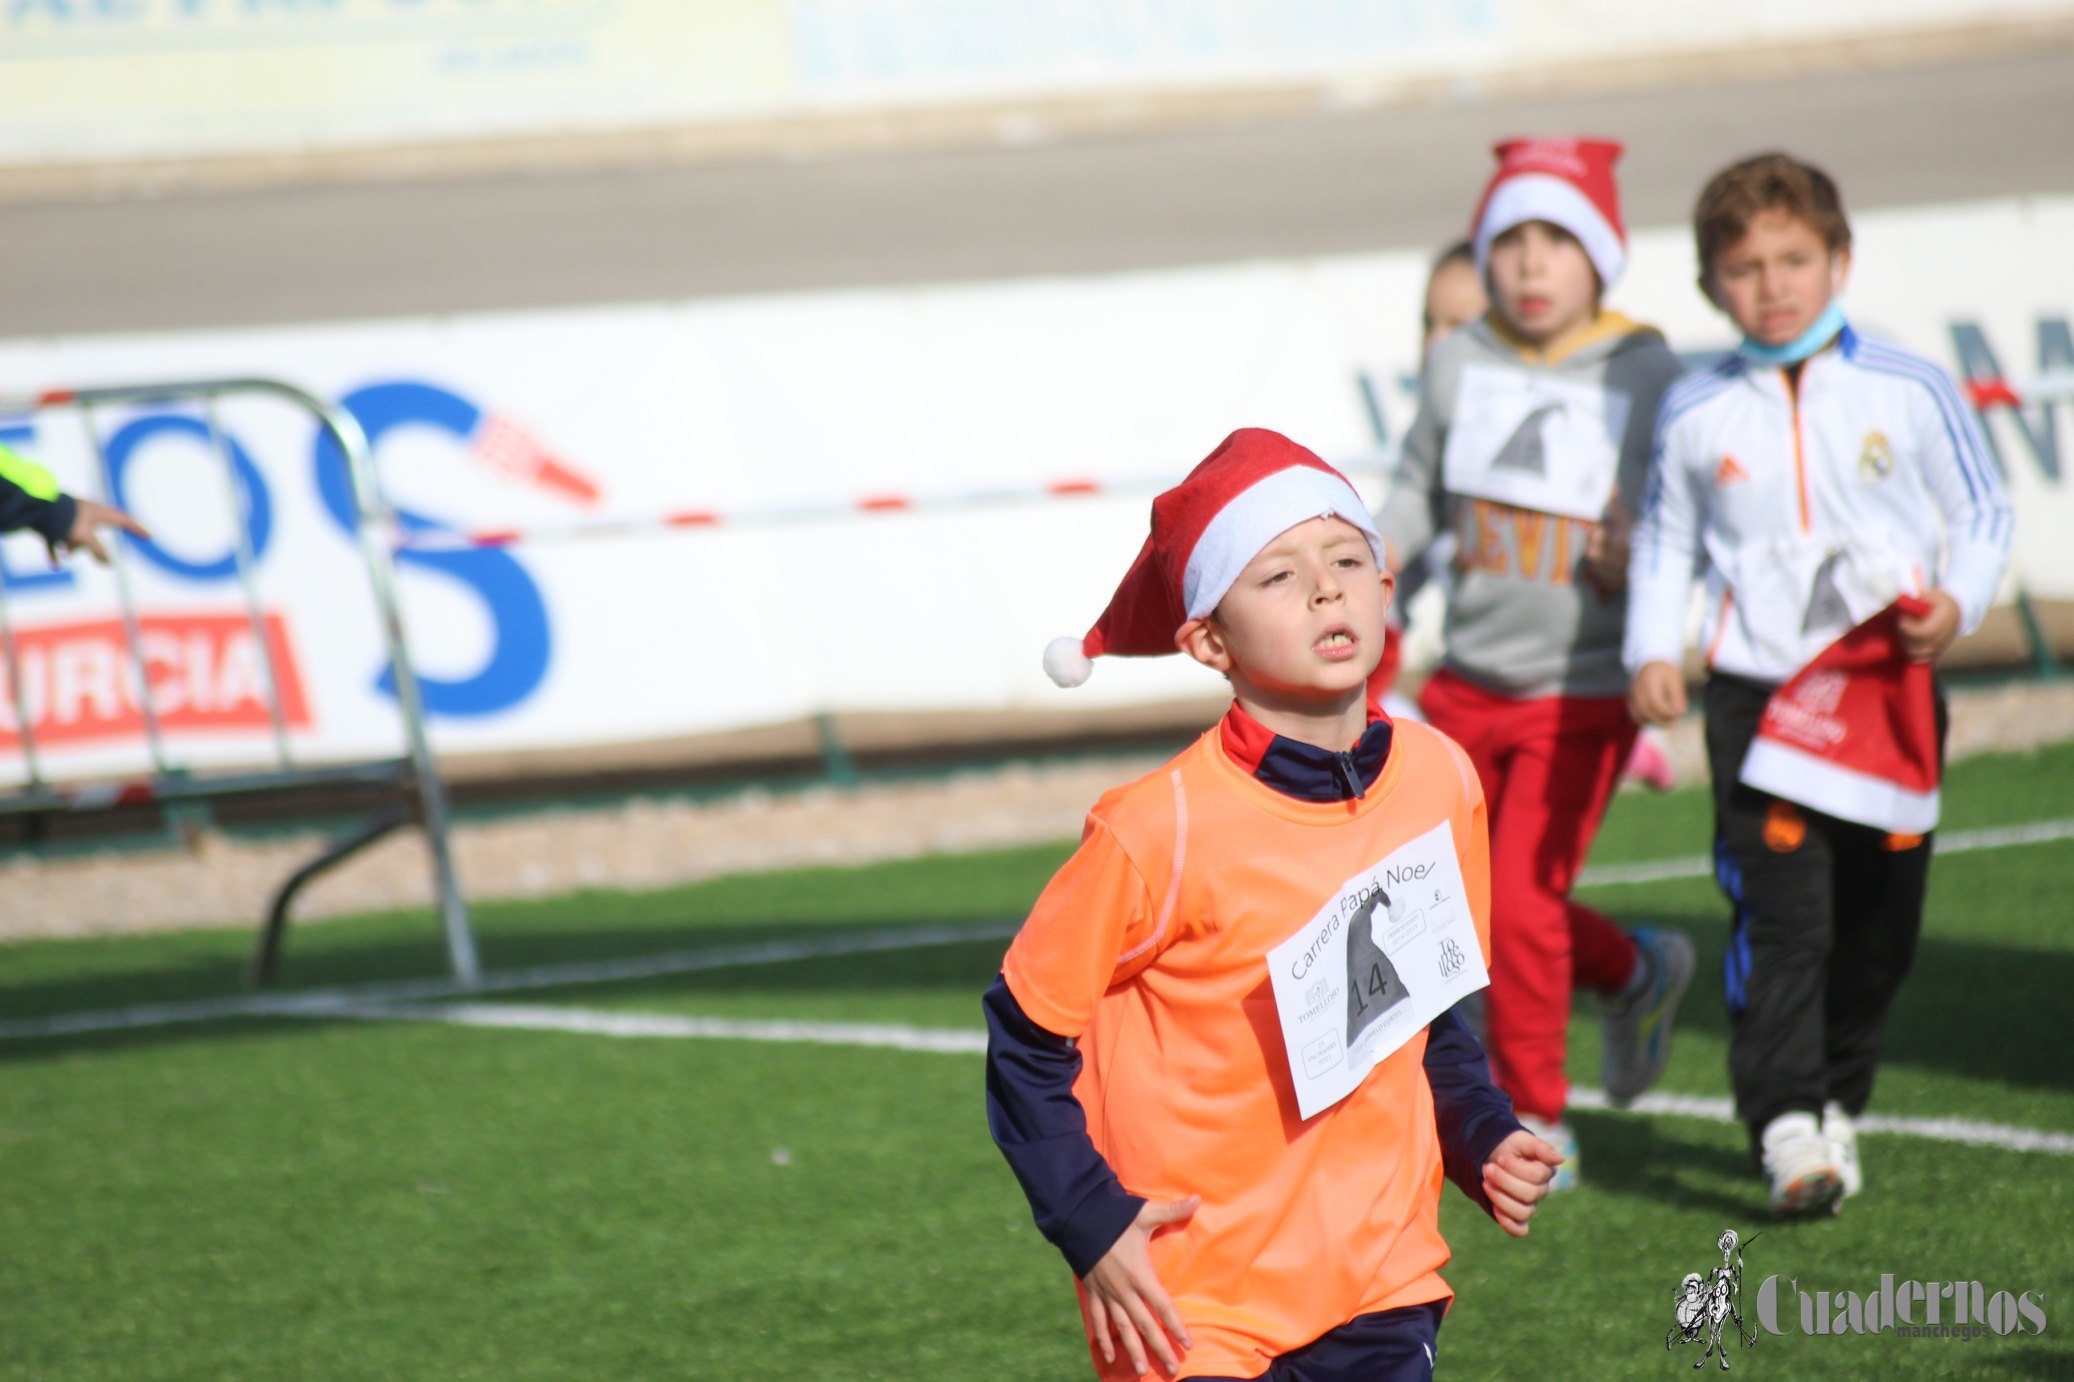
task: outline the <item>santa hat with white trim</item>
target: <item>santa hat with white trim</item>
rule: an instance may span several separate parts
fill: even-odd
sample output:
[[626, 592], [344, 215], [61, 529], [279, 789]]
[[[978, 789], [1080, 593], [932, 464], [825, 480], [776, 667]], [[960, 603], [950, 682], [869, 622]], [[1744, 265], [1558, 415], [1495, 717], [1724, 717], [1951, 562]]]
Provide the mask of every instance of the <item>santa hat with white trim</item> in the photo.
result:
[[1619, 142], [1596, 139], [1540, 139], [1514, 138], [1493, 146], [1499, 164], [1472, 217], [1471, 236], [1479, 275], [1488, 272], [1491, 245], [1500, 235], [1526, 222], [1540, 220], [1559, 226], [1577, 238], [1597, 271], [1602, 289], [1610, 288], [1623, 269], [1628, 251], [1613, 166], [1624, 150]]
[[1924, 601], [1905, 595], [1833, 643], [1771, 696], [1740, 771], [1741, 782], [1837, 818], [1898, 834], [1923, 835], [1936, 828], [1941, 772], [1932, 670], [1928, 664], [1910, 661], [1902, 650], [1897, 623], [1903, 615], [1918, 617], [1930, 608]]
[[1177, 652], [1176, 636], [1187, 623], [1209, 616], [1253, 558], [1280, 534], [1312, 518], [1335, 515], [1361, 530], [1380, 565], [1384, 546], [1360, 497], [1343, 475], [1310, 451], [1274, 431], [1249, 427], [1232, 433], [1178, 485], [1153, 501], [1150, 533], [1098, 622], [1082, 638], [1058, 638], [1044, 651], [1044, 667], [1054, 682], [1066, 688], [1086, 681], [1094, 656], [1156, 656]]

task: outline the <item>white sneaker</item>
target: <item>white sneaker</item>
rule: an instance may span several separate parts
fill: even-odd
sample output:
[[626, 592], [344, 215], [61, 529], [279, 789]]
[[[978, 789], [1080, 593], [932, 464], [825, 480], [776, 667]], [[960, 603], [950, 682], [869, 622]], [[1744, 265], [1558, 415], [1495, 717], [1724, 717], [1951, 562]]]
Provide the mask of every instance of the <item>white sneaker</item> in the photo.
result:
[[1857, 1143], [1857, 1132], [1854, 1121], [1837, 1103], [1825, 1103], [1821, 1120], [1821, 1132], [1832, 1143], [1833, 1154], [1840, 1170], [1841, 1200], [1856, 1195], [1862, 1190], [1863, 1178]]
[[1834, 1211], [1843, 1189], [1843, 1174], [1833, 1145], [1814, 1113], [1796, 1112], [1777, 1116], [1764, 1127], [1760, 1140], [1763, 1166], [1768, 1179], [1771, 1211], [1782, 1217], [1801, 1217]]
[[1579, 1181], [1579, 1150], [1576, 1135], [1568, 1124], [1560, 1120], [1545, 1120], [1533, 1115], [1519, 1114], [1519, 1121], [1526, 1129], [1552, 1146], [1564, 1160], [1556, 1169], [1548, 1187], [1551, 1193], [1577, 1189]]
[[1695, 954], [1691, 941], [1681, 933], [1643, 928], [1634, 932], [1638, 971], [1625, 993], [1602, 1004], [1602, 1084], [1613, 1107], [1624, 1107], [1655, 1084], [1667, 1064], [1673, 1018], [1694, 974]]

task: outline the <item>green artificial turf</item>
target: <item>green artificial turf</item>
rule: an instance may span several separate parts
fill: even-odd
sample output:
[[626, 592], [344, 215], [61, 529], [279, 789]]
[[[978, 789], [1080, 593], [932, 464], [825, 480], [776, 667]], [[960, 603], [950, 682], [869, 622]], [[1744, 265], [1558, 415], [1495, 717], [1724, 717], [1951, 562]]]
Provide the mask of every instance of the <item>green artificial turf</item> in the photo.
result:
[[[400, 1022], [243, 1018], [0, 1043], [0, 1378], [732, 1378], [1064, 1379], [1089, 1375], [1069, 1282], [985, 1134], [977, 1055], [714, 1040], [634, 1039]], [[1730, 1226], [1746, 1237], [1746, 1299], [1772, 1273], [1809, 1291], [1876, 1291], [1881, 1278], [1968, 1281], [2044, 1300], [2047, 1331], [1971, 1340], [1804, 1336], [1796, 1327], [1729, 1356], [1735, 1373], [1752, 1378], [2074, 1377], [2074, 1158], [1874, 1133], [1863, 1140], [1869, 1189], [1833, 1222], [1771, 1225], [1738, 1128], [1694, 1117], [1578, 1112], [1584, 1187], [1547, 1205], [1528, 1241], [1508, 1240], [1450, 1190], [1443, 1212], [1458, 1300], [1441, 1337], [1442, 1377], [1667, 1377], [1689, 1373], [1697, 1350], [1664, 1348], [1680, 1278], [1718, 1263], [1714, 1240]], [[2067, 995], [2074, 990], [2074, 840], [1940, 858], [1918, 968], [1896, 1007], [1875, 1113], [1966, 1118], [2074, 1134]], [[739, 878], [646, 894], [599, 893], [477, 908], [483, 958], [494, 969], [1019, 915], [1069, 848], [1059, 846]], [[985, 940], [499, 995], [490, 1001], [713, 1017], [876, 1021], [971, 1031], [1004, 942]], [[0, 947], [0, 1018], [235, 994], [247, 934], [205, 933]], [[1722, 1096], [1726, 1023], [1717, 982], [1726, 907], [1703, 878], [1590, 890], [1616, 919], [1686, 928], [1703, 954], [1663, 1089]], [[331, 921], [293, 934], [286, 983], [302, 988], [438, 973], [442, 954], [431, 917], [415, 913]], [[2074, 748], [1957, 764], [1947, 787], [1947, 832], [2074, 816]], [[1708, 844], [1703, 795], [1617, 800], [1594, 862], [1691, 857]], [[1596, 1028], [1581, 1008], [1571, 1042], [1573, 1078], [1595, 1085]]]

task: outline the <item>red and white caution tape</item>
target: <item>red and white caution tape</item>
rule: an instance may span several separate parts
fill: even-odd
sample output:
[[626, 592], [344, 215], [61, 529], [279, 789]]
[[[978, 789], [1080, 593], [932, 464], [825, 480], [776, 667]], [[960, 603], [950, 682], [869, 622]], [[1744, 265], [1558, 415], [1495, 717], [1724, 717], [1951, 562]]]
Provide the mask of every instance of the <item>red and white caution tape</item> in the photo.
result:
[[904, 514], [924, 514], [1064, 499], [1156, 493], [1172, 484], [1171, 475], [1156, 480], [1100, 481], [1088, 478], [1067, 478], [1033, 486], [933, 495], [880, 492], [843, 500], [745, 506], [733, 509], [685, 509], [648, 517], [632, 517], [523, 528], [464, 531], [422, 529], [395, 534], [395, 546], [410, 551], [449, 551], [501, 547], [518, 543], [626, 536], [685, 529], [739, 529]]
[[2043, 372], [2020, 392], [2005, 379], [1998, 376], [1970, 377], [1963, 382], [1966, 395], [1974, 408], [1983, 413], [1996, 408], [2016, 409], [2027, 406], [2074, 402], [2074, 370]]
[[507, 480], [535, 487], [568, 503], [591, 508], [600, 502], [602, 494], [596, 482], [569, 462], [549, 451], [545, 445], [520, 423], [501, 414], [485, 414], [470, 438], [468, 453], [473, 460]]
[[[686, 509], [652, 516], [594, 520], [520, 528], [454, 531], [426, 529], [393, 532], [392, 541], [400, 550], [449, 551], [502, 547], [520, 543], [627, 536], [686, 529], [741, 529], [898, 515], [929, 514], [1087, 498], [1153, 495], [1171, 487], [1178, 477], [1168, 474], [1105, 480], [1073, 476], [1031, 485], [937, 494], [875, 492], [846, 499], [745, 506], [731, 509]], [[1387, 453], [1372, 452], [1335, 463], [1344, 471], [1379, 474]]]
[[1976, 410], [1983, 412], [1996, 407], [2016, 408], [2021, 406], [2020, 401], [2012, 387], [2005, 380], [1998, 378], [1970, 378], [1965, 381], [1964, 388], [1969, 401]]

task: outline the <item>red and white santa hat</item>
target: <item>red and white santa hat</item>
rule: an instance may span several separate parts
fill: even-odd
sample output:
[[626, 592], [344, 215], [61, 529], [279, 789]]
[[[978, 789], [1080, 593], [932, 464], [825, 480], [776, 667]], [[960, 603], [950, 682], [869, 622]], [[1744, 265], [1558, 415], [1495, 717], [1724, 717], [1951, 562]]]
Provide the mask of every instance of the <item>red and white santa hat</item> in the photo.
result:
[[1491, 246], [1501, 234], [1528, 221], [1541, 220], [1560, 227], [1577, 237], [1598, 273], [1602, 289], [1610, 287], [1622, 271], [1627, 257], [1627, 242], [1613, 169], [1624, 148], [1614, 140], [1565, 138], [1513, 138], [1493, 146], [1499, 164], [1478, 205], [1470, 226], [1478, 273], [1487, 273]]
[[1838, 818], [1897, 834], [1924, 835], [1938, 824], [1941, 770], [1930, 665], [1909, 660], [1903, 651], [1897, 625], [1901, 615], [1919, 616], [1929, 610], [1925, 602], [1907, 594], [1833, 643], [1772, 695], [1739, 774], [1744, 784]]
[[1256, 555], [1282, 532], [1320, 516], [1338, 516], [1362, 531], [1380, 564], [1384, 546], [1361, 499], [1345, 477], [1309, 450], [1273, 431], [1247, 427], [1231, 434], [1178, 485], [1153, 501], [1150, 533], [1097, 623], [1082, 637], [1059, 637], [1047, 647], [1042, 661], [1053, 682], [1066, 688], [1086, 681], [1096, 656], [1156, 656], [1177, 652], [1176, 640], [1184, 625], [1210, 614]]

